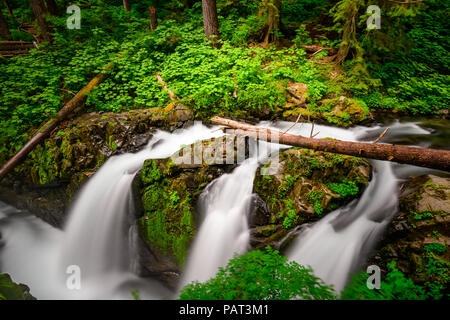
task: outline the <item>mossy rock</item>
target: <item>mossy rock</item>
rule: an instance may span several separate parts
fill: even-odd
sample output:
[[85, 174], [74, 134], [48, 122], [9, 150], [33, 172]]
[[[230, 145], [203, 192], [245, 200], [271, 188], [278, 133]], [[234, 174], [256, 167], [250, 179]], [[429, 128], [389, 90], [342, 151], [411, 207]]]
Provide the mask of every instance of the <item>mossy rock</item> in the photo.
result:
[[0, 193], [0, 199], [19, 208], [28, 210], [56, 227], [62, 226], [66, 211], [73, 197], [80, 188], [110, 156], [126, 152], [134, 152], [143, 148], [150, 139], [155, 128], [171, 130], [183, 126], [191, 117], [191, 112], [182, 105], [173, 103], [165, 109], [156, 108], [141, 110], [133, 110], [121, 113], [93, 113], [85, 114], [70, 121], [62, 123], [45, 142], [35, 147], [21, 164], [1, 182], [0, 190], [6, 190]]
[[7, 274], [3, 273], [5, 274], [0, 274], [0, 300], [36, 300], [36, 298], [31, 295], [29, 287], [23, 284], [18, 284], [12, 281], [11, 277]]
[[[279, 161], [278, 173], [271, 175], [264, 175], [266, 168], [274, 165], [269, 163], [261, 167], [257, 172], [254, 183], [254, 190], [264, 205], [259, 201], [255, 206], [250, 221], [264, 221], [269, 224], [281, 226], [278, 238], [287, 235], [290, 230], [301, 224], [316, 221], [332, 210], [348, 203], [362, 193], [370, 178], [372, 168], [368, 162], [360, 158], [323, 152], [316, 152], [307, 149], [293, 148], [280, 152]], [[261, 235], [257, 233], [255, 228], [252, 232], [253, 242], [258, 244], [258, 248], [270, 243], [273, 239], [261, 239]], [[258, 223], [252, 222], [252, 227], [257, 227]]]
[[361, 101], [358, 101], [342, 96], [334, 99], [325, 99], [321, 101], [321, 107], [317, 108], [320, 110], [320, 118], [330, 123], [340, 126], [347, 127], [354, 124], [360, 123], [365, 120], [366, 120], [369, 114], [369, 110], [365, 104]]
[[377, 250], [367, 264], [378, 264], [383, 271], [387, 270], [386, 264], [392, 260], [396, 261], [398, 268], [417, 284], [425, 287], [428, 293], [438, 292], [437, 296], [441, 295], [449, 297], [450, 269], [450, 251], [448, 247], [450, 243], [450, 236], [449, 193], [450, 179], [431, 175], [425, 175], [412, 178], [403, 184], [400, 196], [400, 210], [391, 221]]
[[[142, 169], [136, 176], [138, 188], [143, 210], [142, 215], [139, 219], [140, 235], [149, 250], [158, 251], [152, 256], [164, 256], [166, 263], [160, 266], [161, 273], [175, 265], [178, 271], [184, 266], [188, 249], [197, 229], [196, 207], [199, 196], [208, 184], [223, 174], [231, 171], [237, 165], [233, 164], [226, 164], [226, 158], [219, 164], [201, 160], [197, 163], [177, 162], [183, 154], [185, 160], [193, 155], [195, 148], [202, 146], [206, 150], [220, 142], [217, 138], [187, 146], [168, 159], [150, 159], [145, 161]], [[225, 157], [226, 153], [219, 153]], [[145, 264], [153, 263], [149, 260]]]
[[291, 108], [297, 106], [302, 105], [307, 101], [308, 93], [307, 85], [303, 83], [291, 83], [286, 89], [286, 104], [284, 108]]

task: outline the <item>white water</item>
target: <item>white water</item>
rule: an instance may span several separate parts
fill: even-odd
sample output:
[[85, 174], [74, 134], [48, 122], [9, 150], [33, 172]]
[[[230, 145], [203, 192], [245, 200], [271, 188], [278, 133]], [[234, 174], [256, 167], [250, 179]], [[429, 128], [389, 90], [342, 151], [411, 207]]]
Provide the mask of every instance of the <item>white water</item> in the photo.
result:
[[[287, 253], [290, 259], [294, 260], [303, 265], [311, 266], [315, 274], [328, 284], [333, 285], [337, 292], [342, 291], [351, 273], [357, 272], [372, 251], [383, 232], [397, 210], [398, 201], [397, 186], [399, 181], [394, 172], [394, 167], [404, 172], [400, 175], [405, 176], [405, 171], [412, 172], [417, 169], [413, 166], [397, 165], [387, 162], [372, 160], [373, 172], [373, 177], [360, 199], [330, 213], [319, 221], [303, 228], [295, 241], [290, 247]], [[397, 136], [417, 134], [429, 134], [429, 132], [412, 123], [402, 123], [396, 122], [390, 128], [390, 136]], [[376, 127], [369, 129], [362, 127], [356, 127], [351, 130], [353, 137], [348, 136], [346, 140], [357, 140], [364, 139], [369, 136], [376, 137], [382, 132], [384, 128]], [[431, 170], [421, 169], [422, 173]], [[336, 136], [340, 133], [335, 131]]]
[[[25, 283], [30, 286], [32, 294], [41, 299], [68, 299], [72, 298], [97, 299], [132, 298], [130, 291], [139, 288], [141, 298], [162, 298], [170, 294], [163, 287], [152, 281], [139, 279], [129, 271], [128, 233], [126, 219], [132, 209], [130, 200], [132, 179], [145, 160], [151, 158], [165, 158], [170, 156], [184, 145], [188, 145], [197, 141], [223, 135], [214, 128], [210, 129], [198, 123], [189, 128], [171, 133], [157, 131], [146, 148], [136, 154], [125, 154], [110, 158], [98, 171], [81, 190], [70, 211], [68, 221], [63, 232], [51, 227], [36, 218], [27, 215], [17, 220], [15, 216], [2, 226], [1, 231], [5, 244], [1, 256], [1, 270], [10, 274], [14, 280]], [[69, 290], [65, 284], [68, 277], [65, 270], [72, 265], [79, 266], [81, 271], [81, 290]]]
[[[173, 134], [158, 131], [145, 149], [135, 154], [126, 154], [110, 158], [81, 191], [73, 205], [68, 222], [63, 231], [51, 227], [34, 217], [18, 213], [10, 207], [0, 207], [0, 230], [4, 247], [0, 250], [1, 271], [10, 273], [14, 280], [29, 285], [32, 294], [42, 299], [69, 299], [73, 298], [94, 299], [132, 298], [130, 292], [139, 288], [141, 298], [154, 299], [169, 297], [170, 293], [154, 281], [136, 277], [130, 270], [127, 217], [132, 209], [130, 202], [130, 183], [146, 158], [167, 158], [183, 145], [221, 135], [220, 131], [197, 124], [190, 128]], [[359, 201], [331, 213], [318, 222], [304, 229], [289, 250], [289, 256], [302, 264], [312, 266], [316, 274], [340, 290], [345, 283], [349, 275], [365, 257], [396, 210], [396, 179], [390, 163], [374, 161], [375, 173], [373, 179]], [[244, 253], [248, 248], [249, 236], [247, 219], [254, 175], [257, 165], [256, 158], [245, 161], [230, 174], [222, 176], [207, 187], [202, 195], [201, 226], [191, 249], [182, 284], [194, 280], [204, 281], [211, 277], [236, 253]], [[368, 128], [358, 127], [348, 130], [317, 125], [314, 130], [318, 137], [330, 137], [351, 141], [363, 139], [369, 134], [376, 136], [384, 130], [380, 127]], [[82, 290], [68, 290], [64, 283], [68, 276], [65, 272], [68, 265], [79, 265], [82, 271]], [[426, 131], [413, 124], [397, 124], [393, 133], [403, 130], [407, 134], [422, 134]], [[311, 128], [309, 124], [296, 124], [288, 133], [309, 136]], [[270, 123], [264, 121], [261, 126], [277, 128], [283, 131], [292, 125], [287, 122]], [[402, 168], [411, 166], [396, 166]]]
[[288, 252], [289, 258], [298, 262], [303, 265], [308, 265], [312, 267], [316, 275], [323, 279], [326, 283], [334, 285], [336, 291], [341, 291], [346, 283], [351, 272], [356, 272], [359, 266], [369, 254], [380, 234], [397, 210], [397, 182], [389, 163], [374, 161], [375, 171], [374, 177], [358, 202], [354, 203], [330, 213], [318, 222], [303, 230]]
[[216, 180], [205, 189], [200, 200], [202, 209], [201, 216], [204, 217], [188, 258], [184, 277], [181, 284], [182, 286], [193, 281], [203, 282], [213, 277], [218, 271], [218, 267], [224, 267], [228, 261], [235, 253], [240, 254], [247, 252], [249, 241], [248, 217], [252, 195], [253, 183], [255, 172], [258, 166], [256, 159], [248, 159], [230, 174], [225, 174]]

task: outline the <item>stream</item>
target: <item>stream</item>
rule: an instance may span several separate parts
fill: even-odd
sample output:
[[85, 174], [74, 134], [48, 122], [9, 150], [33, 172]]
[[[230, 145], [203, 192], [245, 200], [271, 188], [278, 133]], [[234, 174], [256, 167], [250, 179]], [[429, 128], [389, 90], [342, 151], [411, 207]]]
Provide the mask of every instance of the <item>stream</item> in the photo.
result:
[[[132, 299], [131, 291], [138, 290], [141, 299], [172, 299], [177, 297], [177, 293], [169, 290], [159, 282], [150, 278], [139, 278], [133, 271], [134, 260], [132, 226], [128, 218], [134, 209], [131, 194], [131, 182], [147, 158], [159, 159], [168, 157], [185, 145], [223, 135], [216, 127], [207, 127], [198, 122], [191, 127], [173, 132], [157, 131], [144, 149], [139, 152], [114, 156], [107, 160], [76, 196], [71, 206], [68, 218], [62, 230], [53, 227], [32, 215], [0, 202], [0, 272], [9, 273], [15, 282], [27, 284], [32, 294], [39, 299]], [[357, 271], [370, 254], [398, 207], [397, 189], [399, 181], [407, 177], [432, 172], [430, 170], [407, 165], [371, 160], [374, 175], [360, 198], [328, 214], [315, 223], [301, 226], [286, 253], [290, 259], [312, 267], [315, 274], [339, 291], [343, 289], [351, 272]], [[250, 157], [230, 172], [209, 183], [200, 197], [199, 213], [200, 225], [190, 250], [179, 288], [193, 280], [204, 281], [212, 277], [236, 253], [244, 253], [249, 250], [249, 235], [248, 218], [250, 211], [254, 176], [259, 164], [267, 154]], [[428, 147], [438, 143], [428, 138], [432, 130], [422, 128], [418, 123], [397, 121], [389, 124], [390, 130], [383, 142], [407, 143]], [[351, 141], [372, 141], [386, 128], [382, 124], [369, 127], [358, 126], [348, 129], [315, 125], [315, 132], [319, 132], [318, 138], [328, 137]], [[79, 266], [82, 287], [75, 291], [68, 288], [67, 282], [71, 275], [70, 266]], [[309, 136], [311, 129], [310, 124], [295, 124], [288, 133]], [[290, 122], [262, 122], [257, 125], [283, 131], [292, 126]], [[288, 147], [260, 142], [270, 149]]]

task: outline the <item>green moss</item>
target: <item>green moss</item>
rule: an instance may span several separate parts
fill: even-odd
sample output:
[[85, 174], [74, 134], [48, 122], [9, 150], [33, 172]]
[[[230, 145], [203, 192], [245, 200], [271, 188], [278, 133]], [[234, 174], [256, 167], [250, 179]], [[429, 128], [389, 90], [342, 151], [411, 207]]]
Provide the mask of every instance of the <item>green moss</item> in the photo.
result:
[[312, 202], [313, 204], [314, 211], [319, 215], [323, 213], [324, 208], [322, 208], [321, 202], [323, 198], [323, 193], [314, 191], [312, 191], [307, 194], [307, 196], [308, 200]]
[[[366, 161], [355, 157], [315, 151], [303, 148], [293, 148], [280, 153], [279, 158], [281, 165], [281, 170], [278, 174], [273, 176], [257, 174], [254, 183], [255, 190], [271, 209], [270, 223], [278, 224], [286, 230], [302, 223], [316, 220], [319, 215], [330, 211], [347, 203], [361, 192], [369, 181], [370, 167]], [[261, 172], [264, 172], [264, 168], [271, 164], [263, 166]]]
[[342, 183], [331, 183], [327, 184], [328, 187], [335, 192], [339, 194], [344, 198], [357, 195], [359, 193], [359, 189], [355, 182], [347, 179], [344, 179]]
[[434, 299], [441, 299], [443, 296], [450, 283], [450, 263], [438, 256], [446, 253], [447, 247], [437, 243], [433, 243], [424, 246], [422, 255], [419, 259], [418, 267], [415, 272], [416, 276], [424, 282], [424, 286], [429, 296]]
[[29, 293], [29, 289], [27, 286], [14, 283], [11, 278], [8, 274], [0, 274], [0, 300], [37, 300]]
[[424, 251], [427, 252], [434, 253], [440, 255], [445, 253], [447, 249], [447, 247], [446, 246], [439, 243], [432, 243], [424, 246]]
[[107, 144], [109, 148], [113, 151], [116, 151], [118, 147], [114, 140], [114, 138], [111, 134], [110, 136], [108, 136], [107, 140]]
[[181, 268], [184, 264], [188, 247], [195, 233], [194, 210], [191, 201], [191, 197], [182, 178], [175, 178], [170, 176], [172, 166], [168, 163], [163, 164], [159, 163], [155, 160], [147, 160], [144, 164], [141, 176], [141, 180], [144, 186], [141, 196], [145, 213], [141, 221], [144, 239], [156, 246], [163, 254], [172, 255]]

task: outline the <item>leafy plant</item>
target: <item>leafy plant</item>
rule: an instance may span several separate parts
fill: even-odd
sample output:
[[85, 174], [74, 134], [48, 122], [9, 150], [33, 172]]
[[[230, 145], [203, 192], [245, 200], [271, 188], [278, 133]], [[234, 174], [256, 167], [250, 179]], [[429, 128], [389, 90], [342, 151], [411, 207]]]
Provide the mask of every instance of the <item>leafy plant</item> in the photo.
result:
[[322, 280], [313, 275], [312, 270], [287, 259], [277, 251], [267, 247], [265, 252], [256, 250], [240, 256], [236, 255], [230, 260], [225, 268], [220, 268], [216, 276], [204, 283], [194, 282], [185, 286], [181, 291], [179, 299], [188, 300], [204, 299], [209, 300], [249, 300], [283, 300], [297, 298], [308, 300], [313, 299], [335, 299], [335, 294], [332, 287], [325, 285]]

